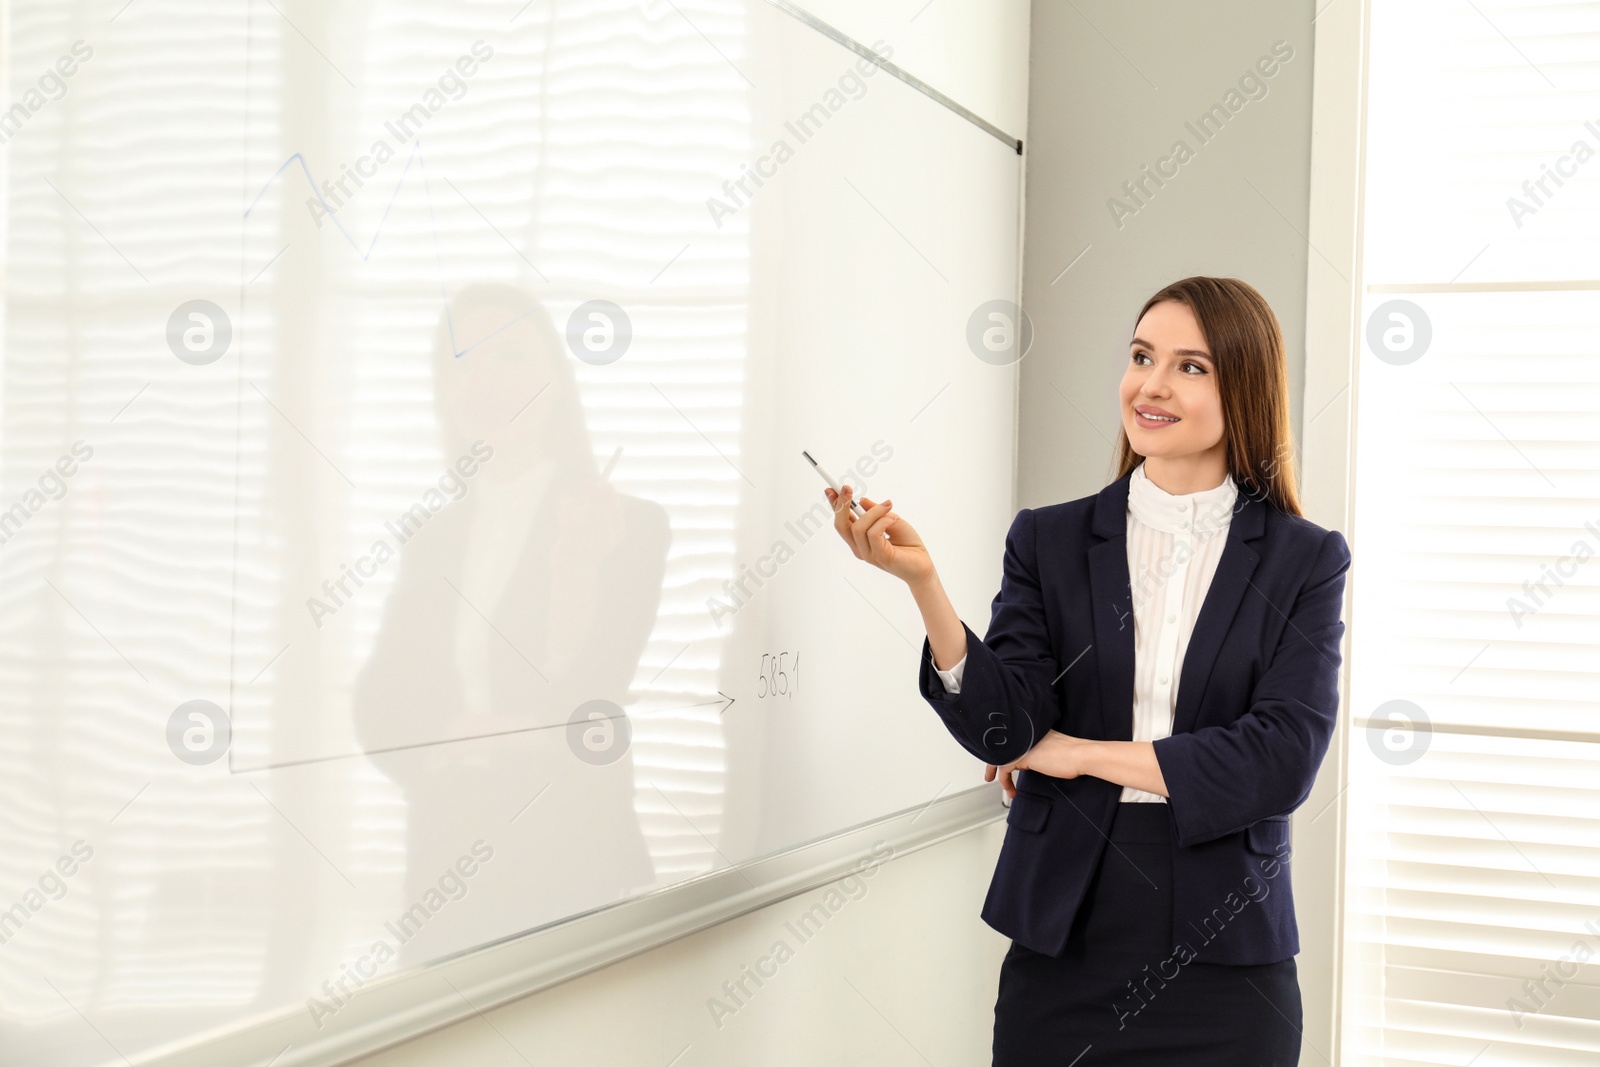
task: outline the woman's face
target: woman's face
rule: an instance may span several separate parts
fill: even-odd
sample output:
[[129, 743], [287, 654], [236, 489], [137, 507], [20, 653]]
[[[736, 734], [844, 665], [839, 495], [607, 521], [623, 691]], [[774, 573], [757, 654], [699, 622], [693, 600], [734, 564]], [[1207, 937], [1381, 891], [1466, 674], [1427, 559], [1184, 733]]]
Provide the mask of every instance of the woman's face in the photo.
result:
[[1221, 448], [1224, 423], [1215, 365], [1197, 319], [1185, 304], [1168, 300], [1152, 305], [1137, 324], [1131, 344], [1129, 360], [1118, 392], [1125, 431], [1134, 451], [1144, 457], [1174, 458]]

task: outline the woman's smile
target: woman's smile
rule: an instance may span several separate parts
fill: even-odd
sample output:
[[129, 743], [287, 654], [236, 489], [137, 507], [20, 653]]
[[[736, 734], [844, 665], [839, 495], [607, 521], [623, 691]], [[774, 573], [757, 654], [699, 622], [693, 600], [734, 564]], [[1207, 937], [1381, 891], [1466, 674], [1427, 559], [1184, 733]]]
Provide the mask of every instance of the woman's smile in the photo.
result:
[[1151, 405], [1135, 405], [1136, 424], [1142, 427], [1150, 429], [1157, 429], [1172, 425], [1180, 421], [1179, 417], [1162, 408]]

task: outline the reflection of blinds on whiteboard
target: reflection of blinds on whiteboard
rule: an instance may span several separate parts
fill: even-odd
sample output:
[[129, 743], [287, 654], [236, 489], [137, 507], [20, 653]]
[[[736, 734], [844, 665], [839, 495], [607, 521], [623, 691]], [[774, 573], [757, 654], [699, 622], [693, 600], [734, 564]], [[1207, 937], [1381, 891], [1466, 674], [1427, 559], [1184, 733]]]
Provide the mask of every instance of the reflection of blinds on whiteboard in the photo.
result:
[[[638, 668], [632, 757], [640, 784], [638, 807], [659, 874], [671, 881], [724, 863], [712, 846], [721, 817], [721, 729], [714, 703], [675, 715], [666, 709], [698, 704], [717, 687], [716, 658], [683, 649], [718, 637], [703, 607], [732, 566], [738, 476], [717, 452], [739, 462], [749, 262], [747, 223], [735, 220], [712, 238], [704, 228], [704, 197], [736, 168], [749, 137], [749, 104], [729, 92], [726, 62], [744, 59], [743, 6], [719, 2], [680, 11], [618, 3], [526, 8], [501, 35], [486, 35], [483, 26], [499, 24], [504, 4], [413, 4], [374, 8], [360, 61], [360, 103], [317, 175], [355, 159], [381, 137], [398, 149], [352, 205], [350, 228], [362, 250], [381, 224], [386, 227], [369, 261], [340, 246], [330, 260], [330, 279], [343, 293], [342, 347], [348, 354], [349, 437], [371, 446], [341, 462], [356, 487], [348, 514], [347, 553], [359, 553], [382, 521], [407, 507], [452, 459], [437, 449], [430, 348], [447, 293], [477, 282], [505, 282], [547, 295], [557, 331], [578, 303], [599, 295], [624, 306], [652, 355], [598, 368], [574, 361], [598, 464], [624, 450], [611, 484], [662, 503], [678, 532], [667, 566], [656, 630]], [[335, 719], [380, 624], [389, 572], [351, 609], [360, 613], [352, 647], [334, 659], [350, 673], [333, 679]], [[399, 143], [396, 121], [465, 54], [479, 63], [409, 144]], [[278, 650], [264, 637], [263, 662]], [[682, 412], [660, 403], [659, 387]]]
[[1362, 318], [1432, 337], [1420, 359], [1380, 358], [1366, 345], [1359, 369], [1355, 520], [1358, 543], [1352, 626], [1352, 735], [1345, 921], [1344, 1061], [1348, 1063], [1590, 1063], [1600, 1046], [1600, 630], [1600, 314], [1600, 175], [1596, 60], [1566, 48], [1600, 29], [1594, 5], [1447, 4], [1374, 0], [1368, 97]]
[[[743, 5], [531, 5], [508, 24], [503, 2], [372, 4], [364, 26], [343, 25], [338, 8], [165, 0], [92, 25], [61, 4], [14, 2], [9, 13], [10, 100], [83, 37], [95, 54], [6, 146], [6, 353], [0, 392], [0, 511], [14, 503], [81, 437], [95, 452], [67, 485], [0, 547], [0, 782], [0, 865], [6, 891], [36, 882], [79, 837], [96, 851], [68, 888], [0, 947], [0, 1053], [29, 1026], [79, 1027], [77, 1007], [131, 1051], [175, 1035], [148, 1007], [184, 1009], [183, 1035], [236, 1019], [241, 1005], [295, 1003], [356, 954], [402, 901], [405, 811], [390, 782], [374, 770], [352, 769], [337, 791], [292, 808], [265, 780], [180, 765], [165, 748], [166, 719], [181, 701], [208, 698], [233, 712], [236, 749], [271, 750], [273, 700], [318, 699], [336, 750], [348, 750], [348, 687], [377, 628], [391, 572], [353, 604], [354, 647], [322, 649], [318, 694], [276, 689], [300, 652], [281, 632], [322, 576], [294, 571], [275, 516], [288, 494], [322, 493], [336, 466], [356, 487], [343, 501], [347, 543], [327, 547], [335, 564], [439, 475], [427, 350], [447, 292], [476, 281], [508, 281], [551, 294], [557, 328], [576, 303], [600, 294], [626, 306], [652, 357], [576, 371], [600, 462], [622, 447], [612, 484], [665, 506], [675, 531], [656, 628], [634, 680], [640, 820], [663, 882], [726, 863], [714, 849], [722, 813], [722, 745], [716, 691], [718, 633], [703, 607], [732, 567], [740, 442], [748, 280], [747, 217], [706, 234], [703, 201], [744, 158], [751, 118], [725, 64], [745, 59]], [[339, 215], [358, 244], [292, 248], [282, 239], [310, 194], [298, 169], [242, 217], [276, 170], [298, 151], [319, 181], [355, 159], [482, 37], [495, 54], [425, 125], [413, 173], [400, 184], [410, 144]], [[229, 356], [203, 368], [176, 361], [162, 332], [173, 307], [203, 297], [234, 317]], [[294, 363], [292, 331], [308, 283], [335, 313], [324, 323], [341, 357], [322, 369]], [[277, 932], [306, 920], [303, 901], [316, 887], [275, 885], [275, 872], [301, 869], [312, 848], [327, 855], [315, 947], [298, 954]], [[342, 423], [305, 421], [290, 399], [305, 372], [343, 399]]]
[[[270, 902], [236, 891], [264, 880], [272, 866], [270, 812], [254, 794], [223, 788], [197, 790], [164, 744], [167, 717], [179, 703], [198, 697], [226, 705], [229, 655], [236, 384], [228, 368], [181, 365], [167, 349], [162, 329], [174, 306], [198, 297], [235, 307], [241, 269], [237, 239], [241, 133], [246, 118], [270, 140], [280, 26], [261, 27], [255, 45], [258, 80], [268, 91], [247, 100], [244, 25], [238, 10], [194, 0], [177, 0], [113, 23], [83, 17], [81, 6], [20, 0], [9, 5], [7, 102], [18, 101], [80, 39], [92, 52], [65, 83], [66, 91], [31, 114], [6, 147], [6, 318], [1, 509], [12, 506], [79, 438], [92, 450], [58, 499], [44, 504], [0, 549], [0, 810], [0, 869], [7, 908], [81, 838], [94, 856], [5, 943], [0, 990], [9, 1042], [43, 1019], [76, 1018], [65, 1000], [87, 1012], [178, 1002], [196, 1007], [248, 1001], [256, 994], [269, 930]], [[224, 838], [192, 833], [197, 802], [235, 829]], [[248, 346], [270, 323], [260, 313], [234, 325]], [[256, 927], [246, 934], [225, 921], [253, 899]], [[264, 151], [243, 166], [267, 165]]]

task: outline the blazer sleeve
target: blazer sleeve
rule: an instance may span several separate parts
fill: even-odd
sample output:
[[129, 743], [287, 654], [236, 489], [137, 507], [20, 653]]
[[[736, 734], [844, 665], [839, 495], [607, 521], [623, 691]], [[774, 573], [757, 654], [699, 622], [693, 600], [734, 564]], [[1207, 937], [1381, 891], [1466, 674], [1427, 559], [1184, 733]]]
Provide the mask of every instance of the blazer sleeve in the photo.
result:
[[919, 690], [960, 745], [987, 764], [1004, 765], [1022, 757], [1060, 720], [1060, 707], [1053, 685], [1059, 673], [1049, 636], [1037, 563], [1034, 514], [1029, 508], [1018, 512], [1006, 537], [1001, 587], [991, 606], [991, 618], [985, 639], [980, 640], [963, 621], [968, 647], [958, 692], [949, 692], [937, 673], [927, 637], [922, 645]]
[[1293, 605], [1277, 649], [1253, 688], [1250, 708], [1233, 723], [1173, 735], [1153, 741], [1180, 846], [1194, 845], [1239, 831], [1264, 818], [1297, 809], [1309, 793], [1328, 746], [1337, 716], [1343, 593], [1352, 553], [1339, 531], [1326, 532], [1310, 576]]

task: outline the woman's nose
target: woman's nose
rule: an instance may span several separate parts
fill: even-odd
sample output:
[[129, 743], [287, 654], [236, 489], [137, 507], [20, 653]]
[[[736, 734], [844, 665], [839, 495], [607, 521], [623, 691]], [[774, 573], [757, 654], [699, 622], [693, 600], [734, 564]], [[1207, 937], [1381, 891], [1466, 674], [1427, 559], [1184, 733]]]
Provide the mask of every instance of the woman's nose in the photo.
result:
[[1158, 393], [1165, 394], [1170, 392], [1170, 385], [1171, 379], [1176, 372], [1171, 366], [1164, 365], [1151, 368], [1145, 382], [1145, 388]]

